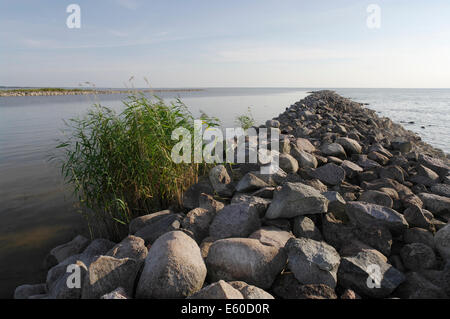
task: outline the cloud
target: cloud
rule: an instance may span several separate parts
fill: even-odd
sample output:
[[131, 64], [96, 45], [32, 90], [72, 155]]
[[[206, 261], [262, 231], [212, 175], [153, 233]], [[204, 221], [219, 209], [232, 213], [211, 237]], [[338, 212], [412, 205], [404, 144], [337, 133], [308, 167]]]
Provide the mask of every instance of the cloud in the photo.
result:
[[135, 0], [116, 0], [116, 3], [120, 6], [130, 10], [135, 10], [137, 9], [139, 5], [138, 4]]

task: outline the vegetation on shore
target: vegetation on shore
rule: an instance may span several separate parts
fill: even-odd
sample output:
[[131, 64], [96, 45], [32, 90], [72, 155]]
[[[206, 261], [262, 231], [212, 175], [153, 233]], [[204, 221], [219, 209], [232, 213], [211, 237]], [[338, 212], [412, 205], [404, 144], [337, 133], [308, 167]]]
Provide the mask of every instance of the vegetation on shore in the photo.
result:
[[[185, 163], [175, 164], [171, 158], [171, 150], [178, 141], [171, 139], [172, 131], [179, 127], [183, 127], [190, 131], [193, 137], [194, 118], [183, 103], [179, 100], [169, 105], [159, 98], [150, 99], [141, 93], [135, 93], [123, 101], [125, 108], [120, 114], [105, 106], [95, 105], [84, 117], [72, 119], [67, 122], [67, 138], [59, 143], [58, 149], [63, 151], [57, 156], [61, 161], [61, 169], [66, 182], [74, 186], [74, 191], [85, 208], [84, 213], [87, 218], [91, 234], [95, 237], [100, 233], [114, 239], [118, 239], [128, 230], [126, 226], [134, 217], [167, 208], [171, 205], [180, 206], [183, 192], [191, 185], [197, 181], [198, 176], [204, 173], [207, 164]], [[217, 120], [203, 115], [202, 119], [207, 126], [218, 126]]]

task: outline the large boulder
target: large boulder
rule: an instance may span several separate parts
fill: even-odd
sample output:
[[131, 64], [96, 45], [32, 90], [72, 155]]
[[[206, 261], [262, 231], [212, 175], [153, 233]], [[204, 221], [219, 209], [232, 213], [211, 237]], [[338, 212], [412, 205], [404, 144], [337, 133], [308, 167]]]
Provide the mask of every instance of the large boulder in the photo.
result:
[[209, 228], [209, 234], [211, 237], [219, 239], [233, 237], [247, 237], [253, 232], [261, 227], [260, 212], [255, 205], [241, 204], [232, 204], [226, 206], [220, 211], [216, 215]]
[[419, 197], [423, 203], [425, 208], [430, 211], [435, 215], [440, 215], [450, 213], [450, 198], [437, 195], [428, 193], [421, 193], [420, 192]]
[[234, 188], [231, 177], [229, 175], [224, 165], [218, 165], [211, 169], [209, 175], [209, 179], [211, 184], [213, 188], [220, 196], [231, 197], [234, 191]]
[[257, 209], [260, 215], [263, 216], [267, 210], [271, 202], [271, 200], [270, 199], [262, 198], [261, 197], [244, 194], [235, 194], [231, 200], [231, 204], [244, 204], [248, 205], [253, 206]]
[[279, 157], [279, 167], [285, 172], [289, 174], [290, 173], [295, 173], [298, 171], [299, 167], [297, 160], [292, 156], [288, 154], [280, 154]]
[[222, 280], [218, 281], [203, 288], [199, 291], [189, 297], [189, 299], [244, 299], [242, 293], [231, 285]]
[[277, 275], [281, 272], [286, 263], [286, 255], [283, 250], [275, 246], [262, 244], [258, 239], [244, 238], [232, 238], [215, 241], [211, 246], [206, 261], [208, 269], [208, 275], [213, 283], [214, 282], [222, 279], [226, 281], [243, 281], [249, 284], [265, 289], [270, 288]]
[[447, 260], [450, 261], [450, 224], [447, 224], [446, 226], [442, 228], [435, 234], [434, 241], [435, 246], [442, 258]]
[[344, 149], [340, 144], [336, 143], [329, 143], [322, 145], [320, 148], [321, 153], [326, 156], [332, 156], [345, 159], [347, 157]]
[[105, 255], [114, 257], [118, 259], [127, 258], [131, 258], [139, 262], [143, 262], [147, 256], [148, 250], [143, 239], [132, 235], [129, 235], [119, 243], [110, 250]]
[[388, 296], [405, 280], [405, 276], [398, 270], [389, 264], [385, 256], [375, 250], [367, 249], [363, 249], [352, 256], [342, 257], [338, 273], [338, 281], [340, 286], [351, 289], [361, 295], [377, 298], [384, 298]]
[[265, 217], [269, 219], [286, 218], [290, 218], [302, 215], [315, 214], [323, 213], [327, 211], [328, 201], [319, 191], [310, 186], [300, 183], [294, 183], [286, 182], [281, 188], [275, 191], [273, 200], [268, 209]]
[[321, 166], [317, 169], [311, 170], [310, 174], [313, 178], [317, 178], [318, 179], [322, 182], [329, 185], [337, 185], [341, 184], [344, 180], [346, 175], [344, 168], [333, 163], [328, 163], [328, 164]]
[[186, 229], [192, 232], [194, 237], [197, 242], [201, 242], [204, 238], [208, 236], [209, 232], [209, 228], [211, 223], [215, 216], [215, 212], [202, 208], [195, 208], [189, 212], [183, 220], [182, 225], [183, 229]]
[[266, 226], [252, 233], [249, 237], [250, 238], [258, 239], [262, 243], [266, 245], [271, 245], [279, 248], [283, 248], [289, 239], [294, 237], [292, 233], [280, 229], [272, 226]]
[[334, 288], [336, 287], [337, 279], [337, 273], [340, 262], [340, 257], [336, 250], [333, 247], [322, 241], [317, 241], [307, 238], [298, 238], [294, 239], [290, 239], [285, 246], [288, 256], [288, 266], [295, 276], [298, 281], [303, 284], [324, 284]]
[[346, 213], [352, 223], [356, 225], [369, 226], [374, 225], [374, 224], [387, 227], [390, 230], [396, 232], [400, 232], [405, 229], [408, 228], [408, 224], [405, 218], [399, 213], [391, 208], [385, 207], [379, 205], [362, 202], [354, 202], [347, 202], [346, 207]]
[[318, 162], [315, 156], [307, 152], [297, 149], [299, 148], [293, 147], [291, 150], [290, 154], [297, 160], [299, 167], [300, 168], [315, 168], [318, 166]]
[[184, 298], [193, 294], [201, 289], [205, 280], [207, 271], [205, 264], [201, 255], [200, 249], [193, 239], [181, 231], [173, 231], [163, 235], [156, 240], [150, 249], [146, 259], [144, 267], [137, 286], [136, 295], [137, 298]]

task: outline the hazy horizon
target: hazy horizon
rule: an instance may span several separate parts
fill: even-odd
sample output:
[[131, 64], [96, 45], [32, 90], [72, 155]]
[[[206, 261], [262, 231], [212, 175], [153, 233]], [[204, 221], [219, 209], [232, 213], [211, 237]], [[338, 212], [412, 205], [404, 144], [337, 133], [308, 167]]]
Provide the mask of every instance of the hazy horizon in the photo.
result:
[[[160, 88], [255, 87], [329, 88], [449, 88], [450, 81], [450, 2], [443, 0], [428, 2], [417, 0], [379, 1], [351, 0], [310, 2], [294, 0], [229, 1], [225, 3], [190, 0], [185, 1], [101, 0], [97, 1], [77, 0], [72, 2], [44, 0], [39, 1], [5, 0], [0, 3], [0, 38], [3, 44], [0, 53], [0, 85], [12, 87], [76, 87], [87, 80], [99, 87], [120, 88], [129, 86], [128, 79], [134, 75], [136, 87], [148, 87], [143, 78], [148, 79], [152, 86]], [[68, 28], [66, 21], [70, 14], [65, 10], [71, 2], [80, 6], [80, 28]], [[380, 9], [378, 26], [369, 26], [368, 21], [373, 15], [371, 4]]]

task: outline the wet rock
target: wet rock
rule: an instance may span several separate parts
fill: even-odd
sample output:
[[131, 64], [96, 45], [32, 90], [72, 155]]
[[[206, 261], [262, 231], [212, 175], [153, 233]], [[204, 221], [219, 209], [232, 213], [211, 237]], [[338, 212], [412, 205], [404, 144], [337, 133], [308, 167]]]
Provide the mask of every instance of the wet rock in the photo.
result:
[[338, 277], [339, 283], [342, 287], [351, 289], [360, 295], [378, 298], [384, 298], [388, 296], [405, 280], [405, 276], [398, 270], [387, 263], [387, 258], [375, 250], [366, 249], [360, 251], [354, 255], [349, 257], [342, 257], [338, 273]]
[[303, 285], [299, 283], [293, 274], [288, 272], [289, 273], [284, 273], [278, 276], [272, 288], [273, 291], [276, 296], [283, 299], [337, 299], [334, 289], [326, 285], [322, 284], [313, 284]]
[[378, 225], [387, 227], [390, 231], [399, 232], [409, 227], [405, 218], [401, 214], [390, 208], [381, 206], [379, 205], [361, 202], [347, 202], [346, 207], [346, 213], [353, 224], [358, 225], [367, 226]]
[[148, 250], [143, 239], [132, 235], [129, 235], [105, 254], [108, 256], [112, 256], [118, 259], [126, 258], [130, 258], [134, 259], [139, 262], [143, 262], [147, 256]]
[[273, 200], [268, 209], [265, 217], [269, 219], [286, 218], [290, 218], [303, 215], [323, 213], [327, 211], [328, 204], [328, 200], [318, 191], [312, 187], [301, 183], [288, 183], [284, 184], [281, 189], [275, 191]]
[[372, 190], [368, 190], [363, 192], [363, 194], [359, 197], [359, 201], [375, 204], [391, 208], [393, 207], [393, 201], [391, 197], [384, 193], [380, 191]]
[[213, 282], [223, 279], [227, 281], [243, 281], [251, 285], [254, 285], [263, 289], [268, 289], [272, 284], [276, 277], [282, 270], [286, 263], [286, 255], [283, 250], [271, 245], [264, 245], [258, 239], [244, 238], [231, 238], [215, 241], [211, 246], [206, 261], [208, 269], [208, 275]]
[[240, 291], [234, 288], [234, 287], [222, 280], [217, 282], [209, 285], [201, 289], [201, 290], [189, 297], [189, 299], [244, 299], [244, 298]]
[[322, 241], [322, 236], [319, 229], [315, 226], [314, 222], [309, 218], [305, 216], [299, 216], [294, 219], [293, 226], [293, 234], [298, 238], [302, 238], [300, 237], [312, 239], [318, 241]]
[[217, 193], [218, 195], [228, 197], [232, 196], [234, 191], [234, 187], [231, 178], [228, 173], [224, 165], [218, 165], [211, 169], [209, 175], [209, 180], [213, 188]]
[[256, 207], [252, 205], [242, 204], [233, 204], [226, 206], [220, 211], [216, 215], [209, 228], [209, 232], [210, 236], [219, 239], [233, 237], [247, 237], [253, 232], [261, 227], [260, 213]]
[[158, 238], [152, 246], [146, 258], [144, 267], [137, 286], [136, 298], [182, 298], [187, 297], [200, 290], [203, 285], [207, 272], [206, 267], [201, 255], [200, 249], [194, 240], [180, 231], [174, 231], [165, 234]]
[[83, 280], [81, 297], [84, 299], [97, 299], [113, 290], [117, 287], [123, 287], [128, 294], [132, 293], [135, 280], [136, 277], [140, 268], [140, 263], [134, 259], [128, 258], [119, 259], [109, 256], [99, 256], [89, 264], [85, 280]]
[[46, 294], [47, 290], [46, 288], [46, 284], [42, 284], [38, 284], [28, 285], [29, 284], [18, 286], [15, 290], [14, 295], [14, 299], [27, 299], [31, 296], [37, 295], [41, 295]]
[[241, 192], [249, 192], [257, 190], [269, 186], [268, 184], [251, 173], [247, 173], [238, 183], [236, 187], [236, 191]]
[[433, 249], [426, 245], [421, 243], [414, 243], [406, 245], [402, 248], [400, 253], [403, 263], [406, 268], [414, 271], [424, 269], [429, 269], [435, 267], [436, 263], [436, 257], [433, 251]]
[[428, 193], [421, 193], [420, 192], [419, 197], [423, 203], [425, 208], [433, 213], [433, 215], [440, 215], [450, 213], [450, 198]]
[[294, 239], [290, 239], [285, 246], [288, 256], [288, 266], [295, 276], [298, 281], [303, 284], [324, 284], [329, 286], [335, 289], [337, 280], [336, 276], [340, 261], [340, 256], [334, 248], [326, 243], [317, 241], [307, 238], [298, 238]]
[[330, 163], [313, 170], [310, 174], [313, 178], [317, 178], [318, 179], [322, 182], [329, 185], [338, 185], [342, 183], [344, 181], [345, 177], [345, 170], [341, 167], [333, 163]]
[[336, 139], [336, 143], [340, 144], [344, 149], [347, 154], [359, 154], [362, 152], [362, 148], [360, 144], [355, 140], [350, 138], [342, 137]]
[[229, 284], [239, 291], [239, 292], [243, 295], [244, 299], [274, 299], [274, 297], [270, 294], [264, 290], [252, 285], [248, 285], [248, 284], [242, 281], [231, 281], [233, 282], [229, 282]]
[[292, 156], [288, 154], [280, 154], [279, 157], [279, 165], [282, 170], [289, 174], [291, 173], [295, 173], [298, 171], [299, 167], [297, 160]]
[[283, 248], [289, 239], [295, 237], [292, 233], [280, 229], [275, 227], [270, 226], [268, 227], [264, 227], [252, 233], [249, 237], [255, 239], [259, 240], [262, 244], [276, 246], [274, 247]]
[[336, 143], [331, 143], [329, 144], [325, 144], [321, 146], [320, 150], [323, 155], [328, 156], [333, 156], [344, 159], [347, 157], [346, 153], [344, 149], [340, 144]]
[[197, 208], [190, 211], [182, 221], [182, 225], [183, 229], [187, 229], [193, 233], [194, 238], [197, 242], [201, 242], [204, 238], [208, 236], [209, 232], [210, 225], [215, 217], [216, 213], [203, 208]]
[[450, 224], [447, 224], [446, 226], [441, 229], [435, 234], [434, 241], [435, 246], [437, 250], [442, 257], [443, 259], [448, 260], [450, 261]]

